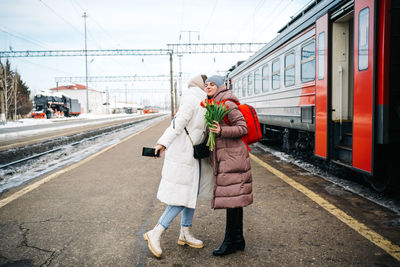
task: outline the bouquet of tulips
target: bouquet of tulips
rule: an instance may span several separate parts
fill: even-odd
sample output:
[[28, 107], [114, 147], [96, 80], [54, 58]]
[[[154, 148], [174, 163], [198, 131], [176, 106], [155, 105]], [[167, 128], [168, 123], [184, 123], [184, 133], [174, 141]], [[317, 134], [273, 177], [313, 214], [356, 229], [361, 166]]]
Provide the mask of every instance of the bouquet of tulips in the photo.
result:
[[[207, 127], [209, 127], [209, 129], [214, 122], [215, 121], [219, 122], [230, 112], [223, 102], [215, 102], [214, 99], [206, 99], [200, 103], [201, 106], [207, 110], [205, 116]], [[206, 146], [207, 145], [208, 146], [210, 151], [214, 151], [215, 141], [215, 133], [211, 132], [210, 132]]]

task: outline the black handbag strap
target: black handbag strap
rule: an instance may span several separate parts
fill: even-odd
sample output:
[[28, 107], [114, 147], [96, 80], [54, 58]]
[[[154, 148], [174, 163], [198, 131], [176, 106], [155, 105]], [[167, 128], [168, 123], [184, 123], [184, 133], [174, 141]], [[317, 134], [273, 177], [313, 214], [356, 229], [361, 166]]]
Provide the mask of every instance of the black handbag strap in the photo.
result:
[[184, 127], [185, 131], [189, 138], [191, 143], [192, 143], [193, 147], [194, 145], [194, 144], [192, 140], [186, 127]]

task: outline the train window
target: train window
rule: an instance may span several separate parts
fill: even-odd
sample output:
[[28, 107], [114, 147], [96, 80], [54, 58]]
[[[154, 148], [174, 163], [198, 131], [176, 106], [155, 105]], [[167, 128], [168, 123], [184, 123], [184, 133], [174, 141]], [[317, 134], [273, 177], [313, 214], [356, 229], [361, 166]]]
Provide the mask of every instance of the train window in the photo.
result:
[[267, 92], [269, 88], [269, 75], [268, 71], [269, 71], [268, 65], [264, 65], [262, 69], [262, 92]]
[[245, 97], [246, 95], [247, 86], [246, 79], [244, 76], [242, 79], [242, 96]]
[[314, 112], [313, 111], [313, 106], [308, 106], [304, 107], [301, 107], [301, 122], [308, 123], [313, 123]]
[[321, 32], [318, 36], [318, 78], [319, 80], [323, 80], [324, 79], [325, 63], [325, 32]]
[[261, 90], [262, 85], [261, 82], [261, 78], [260, 71], [258, 68], [254, 73], [254, 94], [259, 94]]
[[251, 73], [247, 76], [248, 86], [248, 96], [252, 95], [254, 90], [253, 75], [253, 73]]
[[238, 97], [240, 97], [240, 91], [239, 82], [237, 79], [234, 84], [235, 88], [234, 94]]
[[280, 60], [278, 59], [272, 63], [272, 89], [276, 89], [280, 88]]
[[368, 69], [369, 44], [369, 8], [367, 7], [360, 11], [359, 16], [359, 23], [358, 44], [358, 67], [360, 71]]
[[241, 95], [241, 82], [242, 81], [238, 80], [236, 82], [236, 93], [239, 98]]
[[310, 81], [315, 79], [315, 42], [313, 39], [313, 41], [305, 45], [301, 50], [301, 78], [302, 82]]
[[291, 86], [295, 84], [295, 55], [293, 51], [285, 56], [285, 69], [284, 78], [285, 86]]

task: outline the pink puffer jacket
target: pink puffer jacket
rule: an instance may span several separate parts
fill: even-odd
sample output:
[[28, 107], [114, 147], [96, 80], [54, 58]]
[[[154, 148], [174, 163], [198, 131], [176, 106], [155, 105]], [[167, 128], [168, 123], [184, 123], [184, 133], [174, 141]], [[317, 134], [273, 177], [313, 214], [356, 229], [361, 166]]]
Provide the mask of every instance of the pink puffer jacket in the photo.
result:
[[[214, 173], [214, 193], [212, 203], [212, 209], [244, 207], [253, 203], [252, 184], [252, 177], [249, 152], [241, 137], [247, 134], [247, 127], [244, 118], [237, 105], [231, 101], [227, 101], [226, 104], [231, 111], [227, 116], [231, 126], [229, 126], [223, 119], [220, 123], [222, 131], [221, 136], [215, 139], [215, 148], [210, 158]], [[225, 85], [220, 85], [214, 98], [217, 101], [222, 101], [226, 99], [231, 99], [239, 101]]]

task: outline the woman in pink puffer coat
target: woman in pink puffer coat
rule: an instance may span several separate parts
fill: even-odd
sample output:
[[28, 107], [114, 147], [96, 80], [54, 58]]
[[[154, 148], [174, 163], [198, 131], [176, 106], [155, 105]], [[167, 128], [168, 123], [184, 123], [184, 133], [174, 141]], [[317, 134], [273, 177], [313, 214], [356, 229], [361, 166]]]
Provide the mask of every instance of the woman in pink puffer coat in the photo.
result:
[[210, 129], [210, 131], [216, 133], [215, 148], [210, 158], [214, 173], [214, 191], [212, 203], [212, 208], [217, 209], [227, 208], [225, 239], [220, 247], [213, 251], [213, 255], [217, 256], [221, 256], [233, 253], [237, 250], [244, 250], [245, 246], [245, 241], [243, 235], [243, 207], [250, 205], [253, 201], [252, 186], [252, 176], [248, 149], [241, 137], [247, 134], [248, 130], [243, 116], [235, 102], [239, 102], [238, 98], [224, 85], [224, 77], [215, 75], [206, 80], [206, 91], [208, 98], [214, 98], [215, 101], [222, 101], [230, 99], [235, 101], [226, 101], [225, 104], [230, 111], [227, 116], [230, 126], [223, 119], [220, 123], [215, 122]]

